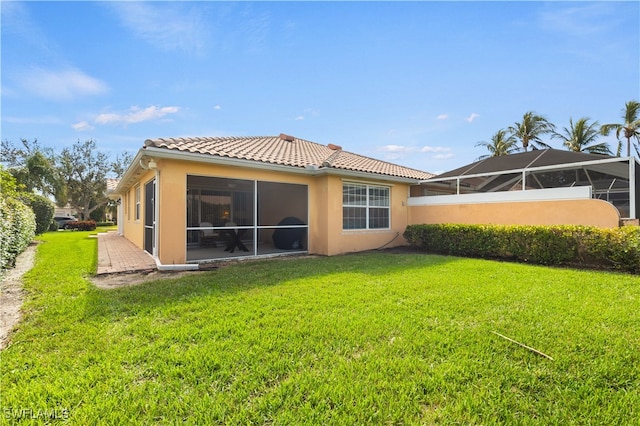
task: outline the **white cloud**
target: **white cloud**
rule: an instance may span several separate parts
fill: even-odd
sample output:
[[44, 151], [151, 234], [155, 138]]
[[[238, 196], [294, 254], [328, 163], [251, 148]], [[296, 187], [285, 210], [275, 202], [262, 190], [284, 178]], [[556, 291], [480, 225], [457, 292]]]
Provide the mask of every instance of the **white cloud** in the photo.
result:
[[220, 110], [221, 108], [221, 106], [219, 105], [215, 105], [214, 108], [214, 110]]
[[553, 7], [553, 9], [544, 11], [539, 14], [540, 22], [542, 28], [559, 32], [569, 36], [582, 37], [590, 36], [604, 31], [612, 25], [612, 20], [615, 16], [615, 10], [608, 5], [603, 3], [589, 3], [585, 4], [571, 4], [571, 6], [563, 8], [559, 7]]
[[152, 106], [142, 109], [136, 106], [131, 107], [130, 111], [122, 114], [114, 113], [104, 113], [97, 116], [95, 120], [96, 124], [132, 124], [161, 118], [169, 114], [173, 114], [178, 112], [179, 108], [175, 106], [164, 107]]
[[34, 94], [48, 99], [57, 100], [71, 100], [79, 97], [102, 94], [108, 92], [108, 86], [102, 81], [88, 75], [77, 69], [71, 68], [58, 71], [46, 70], [39, 68], [34, 68], [20, 77], [20, 82], [25, 89]]
[[424, 146], [420, 151], [424, 153], [437, 153], [450, 152], [452, 148], [444, 147], [438, 147]]
[[296, 121], [302, 121], [306, 118], [303, 116], [298, 116], [293, 119]]
[[127, 2], [110, 2], [110, 6], [116, 11], [123, 25], [136, 35], [162, 50], [171, 51], [179, 50], [187, 52], [200, 53], [205, 50], [205, 41], [209, 36], [210, 31], [209, 26], [202, 14], [202, 10], [196, 8], [186, 9], [185, 4], [164, 2], [157, 3], [139, 2]]
[[437, 120], [445, 120], [449, 118], [449, 115], [447, 114], [441, 114], [436, 117]]
[[86, 121], [82, 121], [71, 125], [73, 126], [71, 127], [77, 131], [90, 131], [94, 129], [94, 127], [87, 122]]
[[410, 152], [415, 150], [415, 148], [406, 146], [391, 144], [390, 145], [386, 145], [380, 148], [381, 151], [393, 153], [403, 153]]
[[476, 113], [471, 113], [471, 115], [465, 119], [470, 123], [472, 123], [475, 119], [479, 117], [480, 115]]

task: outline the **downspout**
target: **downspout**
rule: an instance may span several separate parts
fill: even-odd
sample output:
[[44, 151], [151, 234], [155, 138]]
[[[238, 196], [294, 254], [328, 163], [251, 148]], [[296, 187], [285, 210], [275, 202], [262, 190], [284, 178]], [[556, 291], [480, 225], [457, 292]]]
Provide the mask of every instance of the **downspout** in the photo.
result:
[[[159, 233], [159, 228], [158, 224], [160, 199], [159, 198], [160, 195], [159, 190], [159, 178], [160, 174], [156, 164], [153, 162], [154, 166], [153, 168], [155, 172], [154, 181], [154, 216], [153, 229], [154, 233], [153, 242], [154, 240], [153, 249], [153, 255], [155, 259], [158, 259], [159, 254], [158, 253], [159, 239], [158, 241]], [[150, 161], [150, 166], [152, 164]]]
[[157, 270], [162, 272], [175, 271], [199, 270], [199, 264], [174, 264], [166, 265], [162, 264], [158, 258], [154, 257], [156, 264]]
[[633, 157], [628, 157], [629, 167], [629, 190], [630, 210], [629, 214], [631, 219], [637, 219], [637, 213], [636, 208], [637, 204], [636, 195], [637, 195], [636, 188], [636, 162]]

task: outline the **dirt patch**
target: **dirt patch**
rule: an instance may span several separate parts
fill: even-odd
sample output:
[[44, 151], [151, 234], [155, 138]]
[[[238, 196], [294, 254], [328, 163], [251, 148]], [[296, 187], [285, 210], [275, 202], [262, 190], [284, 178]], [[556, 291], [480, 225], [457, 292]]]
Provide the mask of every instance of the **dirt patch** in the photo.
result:
[[22, 285], [22, 276], [34, 266], [37, 243], [31, 243], [26, 250], [17, 257], [15, 267], [11, 269], [6, 270], [0, 279], [0, 350], [6, 348], [10, 342], [10, 335], [12, 331], [19, 322], [22, 316], [21, 309], [23, 301], [24, 293]]
[[202, 272], [198, 270], [193, 271], [187, 271], [165, 272], [154, 271], [150, 272], [139, 272], [112, 274], [101, 275], [92, 277], [89, 279], [95, 286], [101, 289], [108, 290], [131, 286], [139, 285], [149, 281], [181, 278], [185, 276]]

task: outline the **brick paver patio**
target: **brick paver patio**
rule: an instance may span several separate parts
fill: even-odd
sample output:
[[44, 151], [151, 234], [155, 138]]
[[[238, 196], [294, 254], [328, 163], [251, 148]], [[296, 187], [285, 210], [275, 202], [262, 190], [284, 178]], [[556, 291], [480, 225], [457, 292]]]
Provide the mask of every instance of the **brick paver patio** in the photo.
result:
[[115, 231], [98, 234], [98, 258], [97, 275], [131, 272], [148, 272], [156, 269], [156, 265], [155, 261], [150, 254], [136, 246], [125, 238], [121, 236]]

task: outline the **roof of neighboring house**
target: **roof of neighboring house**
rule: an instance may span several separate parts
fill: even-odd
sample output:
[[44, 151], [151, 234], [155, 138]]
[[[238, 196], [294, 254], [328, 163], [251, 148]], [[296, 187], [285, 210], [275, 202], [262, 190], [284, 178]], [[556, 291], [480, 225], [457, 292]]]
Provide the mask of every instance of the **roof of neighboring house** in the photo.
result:
[[120, 179], [108, 178], [106, 179], [107, 191], [109, 193], [115, 191], [115, 190], [119, 183]]
[[346, 151], [340, 147], [332, 144], [324, 145], [280, 133], [278, 136], [240, 137], [203, 137], [150, 139], [145, 141], [145, 148], [153, 148], [207, 155], [207, 156], [245, 160], [309, 169], [336, 169], [376, 174], [411, 179], [423, 180], [435, 176], [430, 173], [371, 158]]
[[530, 168], [592, 161], [597, 160], [611, 159], [612, 157], [605, 155], [600, 155], [553, 149], [546, 149], [542, 150], [536, 150], [520, 153], [501, 156], [491, 157], [484, 159], [438, 175], [436, 178], [443, 178], [499, 172], [510, 170], [518, 170]]

